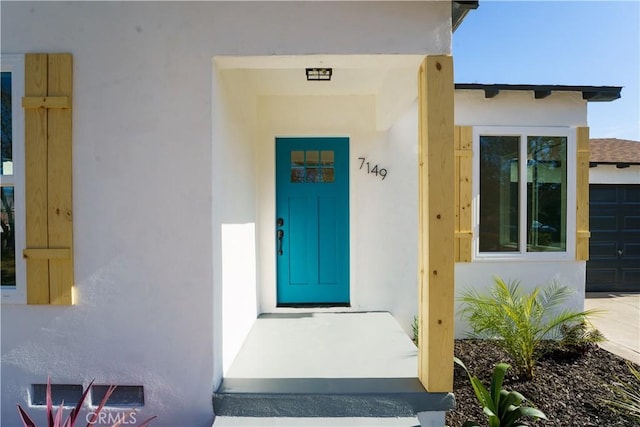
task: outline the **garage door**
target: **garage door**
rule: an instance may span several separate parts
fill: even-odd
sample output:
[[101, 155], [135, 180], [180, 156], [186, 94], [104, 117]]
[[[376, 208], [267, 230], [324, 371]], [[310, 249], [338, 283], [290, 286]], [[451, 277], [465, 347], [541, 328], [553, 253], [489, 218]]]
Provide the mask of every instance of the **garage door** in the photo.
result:
[[590, 258], [587, 264], [587, 278], [586, 291], [591, 292], [640, 292], [640, 185], [603, 185], [591, 184], [590, 189]]

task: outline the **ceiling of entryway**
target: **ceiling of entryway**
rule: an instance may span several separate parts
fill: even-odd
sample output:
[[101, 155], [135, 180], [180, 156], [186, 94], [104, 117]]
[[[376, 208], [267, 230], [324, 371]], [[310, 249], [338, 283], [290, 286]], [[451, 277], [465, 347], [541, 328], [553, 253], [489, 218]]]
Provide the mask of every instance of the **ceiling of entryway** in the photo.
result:
[[[244, 86], [257, 96], [320, 96], [343, 95], [371, 95], [376, 97], [377, 123], [379, 129], [387, 129], [395, 120], [396, 116], [407, 109], [417, 99], [417, 73], [424, 56], [416, 55], [306, 55], [300, 56], [236, 57], [217, 57], [213, 60], [217, 68], [224, 73], [230, 73], [236, 77], [233, 81], [241, 81]], [[305, 68], [322, 68], [333, 68], [333, 75], [331, 81], [306, 81]]]

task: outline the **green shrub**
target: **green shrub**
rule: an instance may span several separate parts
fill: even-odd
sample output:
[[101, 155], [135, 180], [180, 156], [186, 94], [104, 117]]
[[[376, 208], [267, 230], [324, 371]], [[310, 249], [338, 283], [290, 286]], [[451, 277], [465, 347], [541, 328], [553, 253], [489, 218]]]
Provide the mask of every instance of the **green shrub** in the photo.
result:
[[554, 282], [542, 288], [538, 287], [530, 294], [522, 294], [518, 282], [505, 283], [501, 278], [495, 278], [495, 285], [490, 291], [488, 295], [484, 295], [475, 290], [467, 290], [460, 299], [464, 304], [460, 314], [467, 319], [472, 329], [471, 337], [492, 340], [511, 356], [519, 375], [527, 379], [533, 379], [535, 364], [542, 354], [542, 341], [560, 338], [560, 326], [583, 322], [588, 315], [595, 314], [594, 310], [578, 312], [560, 308], [562, 304], [573, 293], [568, 287], [559, 285]]
[[627, 383], [623, 383], [619, 381], [613, 382], [611, 386], [609, 387], [616, 397], [616, 400], [605, 400], [604, 402], [613, 410], [619, 413], [624, 414], [640, 422], [640, 371], [629, 362], [626, 363], [632, 375], [636, 378], [635, 384]]
[[[471, 375], [462, 361], [454, 357], [454, 361], [466, 371], [468, 375], [475, 394], [483, 408], [483, 412], [487, 415], [489, 427], [522, 427], [527, 425], [520, 418], [527, 417], [538, 419], [547, 419], [544, 413], [537, 409], [527, 406], [521, 406], [526, 399], [519, 392], [503, 390], [502, 386], [505, 375], [510, 366], [505, 363], [500, 363], [495, 366], [489, 391], [476, 376]], [[466, 421], [462, 427], [475, 427], [481, 425], [474, 421]]]
[[600, 331], [589, 325], [587, 321], [583, 319], [583, 320], [576, 322], [564, 324], [560, 326], [560, 338], [557, 345], [562, 349], [574, 353], [583, 353], [597, 343], [605, 341], [605, 338]]

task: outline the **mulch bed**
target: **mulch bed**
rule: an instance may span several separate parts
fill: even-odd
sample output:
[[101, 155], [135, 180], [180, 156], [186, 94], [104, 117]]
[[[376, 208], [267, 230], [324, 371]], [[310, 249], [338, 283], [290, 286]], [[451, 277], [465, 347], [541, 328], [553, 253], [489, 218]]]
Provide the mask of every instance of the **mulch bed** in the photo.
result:
[[[588, 427], [637, 426], [637, 422], [612, 411], [600, 399], [614, 399], [614, 395], [607, 386], [615, 380], [629, 384], [638, 384], [623, 359], [594, 345], [583, 353], [549, 352], [536, 366], [534, 380], [528, 381], [519, 379], [514, 368], [508, 369], [503, 388], [520, 392], [530, 401], [529, 406], [534, 406], [543, 411], [550, 420], [526, 421], [531, 426], [573, 426]], [[478, 376], [488, 388], [495, 364], [503, 361], [514, 366], [507, 354], [489, 341], [471, 340], [455, 340], [455, 355], [463, 361], [472, 374]], [[446, 418], [447, 426], [460, 427], [466, 420], [473, 420], [483, 425], [487, 425], [486, 419], [472, 389], [465, 371], [456, 364], [454, 376], [454, 390], [457, 406], [456, 410], [448, 413]]]

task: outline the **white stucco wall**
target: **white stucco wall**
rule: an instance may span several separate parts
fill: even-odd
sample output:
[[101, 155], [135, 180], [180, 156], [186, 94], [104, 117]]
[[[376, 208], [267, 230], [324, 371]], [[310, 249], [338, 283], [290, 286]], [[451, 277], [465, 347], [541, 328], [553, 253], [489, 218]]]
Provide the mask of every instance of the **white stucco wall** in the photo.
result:
[[214, 337], [221, 337], [214, 341], [215, 384], [219, 382], [223, 373], [227, 371], [241, 346], [257, 315], [256, 285], [256, 222], [258, 209], [256, 203], [256, 178], [253, 165], [257, 163], [252, 142], [256, 137], [257, 112], [255, 100], [243, 85], [229, 87], [229, 83], [216, 67], [214, 60], [212, 165], [213, 207], [213, 256], [214, 286], [213, 311], [220, 314], [214, 321]]
[[[155, 426], [209, 426], [212, 420], [211, 394], [257, 311], [256, 283], [270, 274], [259, 262], [265, 213], [260, 186], [265, 172], [258, 144], [267, 144], [273, 138], [251, 120], [260, 99], [227, 90], [211, 59], [222, 55], [375, 54], [437, 54], [450, 52], [450, 2], [306, 2], [302, 3], [236, 2], [1, 2], [1, 53], [70, 52], [74, 58], [74, 148], [73, 155], [75, 272], [78, 304], [72, 307], [2, 306], [2, 425], [16, 425], [15, 403], [28, 404], [27, 387], [51, 377], [55, 383], [86, 384], [94, 377], [99, 383], [134, 384], [145, 386], [144, 415], [158, 415]], [[403, 193], [394, 194], [410, 176], [400, 171], [411, 149], [396, 151], [391, 146], [407, 142], [406, 131], [394, 128], [389, 132], [342, 129], [353, 136], [352, 155], [364, 154], [390, 168], [385, 183], [352, 170], [352, 193], [366, 210], [356, 231], [354, 262], [388, 255], [377, 233], [379, 222], [399, 229], [393, 248], [403, 250], [398, 243], [410, 227], [401, 214], [387, 215], [383, 209], [397, 210]], [[414, 275], [415, 267], [409, 264], [399, 277], [354, 271], [359, 281], [374, 280], [371, 296], [361, 288], [363, 308], [379, 306], [389, 294], [375, 292]], [[38, 421], [43, 421], [43, 409], [31, 408]]]
[[[455, 94], [455, 125], [511, 127], [564, 127], [573, 128], [587, 125], [587, 103], [579, 93], [553, 93], [547, 98], [536, 100], [533, 91], [501, 91], [495, 98], [485, 98], [483, 90], [458, 90]], [[584, 304], [584, 290], [586, 274], [586, 263], [582, 261], [570, 261], [573, 256], [573, 245], [568, 245], [569, 259], [562, 259], [562, 253], [555, 259], [548, 259], [544, 261], [518, 260], [474, 260], [470, 263], [457, 263], [455, 273], [456, 297], [471, 287], [481, 292], [489, 290], [494, 285], [494, 276], [498, 276], [507, 281], [520, 281], [523, 292], [530, 292], [537, 286], [544, 286], [553, 280], [574, 290], [573, 296], [567, 301], [568, 307], [582, 311]], [[455, 337], [462, 338], [467, 337], [468, 325], [460, 316], [456, 314], [455, 325]], [[573, 240], [575, 221], [573, 212], [569, 211], [568, 227], [569, 243]], [[456, 301], [456, 313], [460, 307], [460, 303]], [[477, 202], [472, 208], [477, 209]], [[568, 152], [569, 156], [576, 155]]]
[[[498, 276], [508, 283], [518, 281], [523, 293], [531, 293], [535, 288], [548, 285], [552, 282], [571, 287], [575, 292], [565, 302], [567, 307], [577, 310], [583, 310], [584, 306], [586, 271], [586, 261], [561, 262], [530, 262], [524, 261], [498, 262], [476, 262], [470, 263], [457, 263], [455, 268], [456, 282], [456, 293], [457, 297], [472, 288], [482, 292], [490, 289], [494, 284], [494, 277]], [[456, 300], [455, 338], [468, 338], [469, 327], [467, 322], [458, 314], [462, 304]]]
[[533, 91], [502, 91], [493, 98], [485, 98], [483, 90], [455, 90], [455, 119], [456, 125], [513, 126], [587, 126], [587, 103], [579, 92], [554, 92], [547, 98], [536, 100]]
[[640, 165], [631, 165], [627, 168], [620, 169], [613, 165], [604, 165], [603, 164], [590, 168], [589, 173], [589, 182], [592, 184], [640, 184]]

